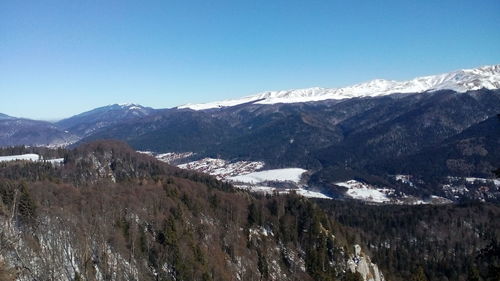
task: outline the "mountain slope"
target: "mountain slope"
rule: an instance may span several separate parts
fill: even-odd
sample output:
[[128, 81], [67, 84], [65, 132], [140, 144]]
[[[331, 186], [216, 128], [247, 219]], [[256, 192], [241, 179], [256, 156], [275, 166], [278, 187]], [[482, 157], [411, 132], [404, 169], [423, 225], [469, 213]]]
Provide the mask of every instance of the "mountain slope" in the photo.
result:
[[55, 126], [55, 125], [49, 122], [32, 120], [26, 119], [9, 117], [7, 118], [0, 119], [0, 146], [32, 145], [35, 146], [63, 146], [74, 142], [78, 140], [76, 136]]
[[208, 146], [217, 144], [219, 140], [229, 138], [236, 133], [226, 121], [213, 118], [205, 112], [199, 112], [188, 110], [171, 110], [161, 110], [148, 117], [110, 126], [105, 130], [99, 131], [83, 139], [81, 142], [86, 142], [101, 139], [117, 139], [125, 141], [138, 150], [167, 151], [205, 151]]
[[[312, 175], [308, 184], [320, 189], [340, 181], [351, 180], [353, 175], [360, 179], [386, 178], [391, 174], [403, 172], [401, 162], [408, 157], [438, 147], [448, 139], [500, 112], [500, 90], [482, 90], [459, 93], [449, 90], [410, 94], [402, 96], [386, 96], [290, 104], [245, 104], [212, 111], [201, 111], [170, 109], [130, 123], [114, 125], [83, 140], [118, 138], [127, 142], [137, 149], [159, 152], [194, 152], [198, 158], [209, 157], [236, 161], [245, 160], [266, 162], [266, 169], [275, 168], [298, 167], [309, 170]], [[446, 169], [436, 169], [432, 178], [449, 176]], [[438, 158], [432, 158], [427, 165], [438, 165]], [[418, 167], [413, 170], [418, 175]], [[422, 187], [422, 191], [432, 186]]]
[[2, 246], [1, 259], [10, 267], [16, 267], [19, 280], [49, 280], [54, 276], [59, 280], [285, 280], [353, 280], [351, 270], [383, 280], [383, 276], [367, 255], [347, 241], [344, 229], [326, 216], [324, 212], [309, 200], [294, 196], [282, 196], [273, 198], [255, 197], [245, 192], [236, 192], [232, 187], [209, 176], [177, 169], [146, 155], [137, 153], [122, 143], [102, 141], [85, 145], [66, 153], [64, 164], [56, 166], [46, 163], [16, 162], [0, 167], [0, 242]]
[[416, 78], [411, 80], [398, 82], [398, 81], [379, 79], [347, 87], [334, 89], [322, 88], [314, 88], [279, 91], [270, 91], [261, 93], [243, 98], [198, 104], [189, 104], [178, 107], [181, 108], [189, 108], [195, 110], [203, 110], [217, 108], [228, 107], [246, 103], [267, 104], [308, 102], [326, 100], [332, 99], [337, 100], [364, 97], [374, 97], [387, 95], [397, 93], [420, 93], [428, 91], [447, 90], [452, 90], [460, 93], [484, 88], [489, 89], [500, 89], [500, 65], [493, 65], [470, 69], [460, 70], [443, 74]]
[[[430, 177], [434, 174], [447, 174], [451, 176], [484, 177], [491, 177], [494, 170], [500, 167], [500, 152], [498, 148], [500, 145], [500, 118], [497, 114], [483, 121], [470, 127], [459, 134], [443, 141], [439, 146], [424, 150], [415, 155], [408, 156], [399, 161], [400, 172], [404, 173], [421, 174], [425, 174]], [[432, 156], [432, 161], [428, 161], [430, 156]]]
[[57, 126], [80, 136], [87, 136], [95, 131], [111, 125], [132, 120], [138, 118], [142, 118], [153, 113], [154, 109], [135, 104], [113, 104], [88, 111], [60, 121], [56, 123]]
[[355, 167], [363, 168], [367, 162], [380, 160], [384, 157], [399, 157], [412, 154], [425, 147], [435, 145], [500, 111], [500, 92], [483, 90], [461, 94], [450, 91], [408, 95], [400, 98], [386, 97], [350, 99], [343, 101], [329, 101], [309, 103], [266, 105], [252, 104], [230, 107], [214, 112], [182, 110], [171, 110], [131, 123], [117, 125], [91, 136], [85, 140], [116, 138], [126, 141], [136, 149], [163, 152], [175, 151], [180, 152], [192, 151], [204, 156], [220, 156], [226, 159], [255, 160], [262, 160], [274, 167], [293, 166], [297, 164], [305, 169], [319, 165], [314, 159], [323, 161], [323, 166], [349, 162]]
[[345, 140], [339, 145], [334, 145], [324, 150], [319, 151], [318, 156], [323, 161], [324, 165], [342, 165], [347, 162], [351, 167], [364, 168], [375, 166], [385, 159], [394, 159], [415, 153], [421, 150], [438, 145], [443, 141], [486, 119], [500, 111], [500, 92], [483, 90], [464, 94], [457, 94], [451, 91], [443, 91], [416, 95], [398, 99], [358, 115], [342, 123], [343, 127], [347, 129]]

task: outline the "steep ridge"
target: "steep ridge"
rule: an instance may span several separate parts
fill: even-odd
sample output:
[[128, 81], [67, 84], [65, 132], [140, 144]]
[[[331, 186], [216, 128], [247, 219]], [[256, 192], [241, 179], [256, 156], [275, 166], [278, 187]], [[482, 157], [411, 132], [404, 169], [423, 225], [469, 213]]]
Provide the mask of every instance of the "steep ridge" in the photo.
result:
[[327, 100], [331, 99], [336, 100], [365, 97], [375, 97], [399, 93], [420, 93], [428, 91], [448, 90], [452, 90], [460, 93], [484, 88], [487, 89], [500, 89], [500, 65], [493, 65], [470, 69], [465, 69], [437, 75], [420, 77], [410, 80], [401, 82], [392, 80], [376, 79], [368, 82], [346, 87], [333, 89], [325, 88], [313, 88], [278, 91], [269, 91], [249, 96], [239, 99], [235, 99], [198, 104], [189, 104], [180, 106], [177, 108], [189, 108], [195, 110], [203, 110], [216, 108], [229, 107], [246, 103], [266, 104], [307, 102]]

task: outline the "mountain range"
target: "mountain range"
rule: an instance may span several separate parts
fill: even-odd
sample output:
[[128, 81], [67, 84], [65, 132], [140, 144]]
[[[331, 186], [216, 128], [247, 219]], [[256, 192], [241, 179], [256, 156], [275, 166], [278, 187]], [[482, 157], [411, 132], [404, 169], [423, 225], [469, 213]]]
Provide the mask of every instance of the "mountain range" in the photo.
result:
[[[99, 139], [117, 139], [125, 141], [135, 149], [157, 153], [176, 152], [193, 152], [200, 159], [204, 157], [221, 158], [231, 161], [263, 161], [266, 169], [296, 167], [307, 169], [307, 186], [329, 194], [338, 189], [335, 183], [353, 179], [394, 189], [405, 194], [437, 195], [456, 200], [468, 199], [497, 200], [500, 196], [499, 186], [490, 186], [487, 192], [479, 191], [480, 185], [466, 195], [450, 194], [444, 187], [450, 177], [492, 178], [494, 170], [500, 166], [497, 148], [500, 143], [498, 134], [500, 121], [496, 116], [500, 111], [500, 64], [417, 78], [401, 82], [379, 79], [353, 86], [335, 89], [315, 88], [298, 90], [267, 92], [238, 99], [201, 104], [186, 105], [168, 109], [154, 109], [134, 104], [111, 105], [99, 108], [53, 123], [2, 116], [0, 120], [0, 145], [75, 145]], [[393, 180], [394, 175], [412, 175], [419, 186], [416, 191]]]
[[269, 91], [245, 97], [240, 99], [236, 99], [200, 104], [190, 104], [177, 107], [180, 108], [189, 108], [195, 110], [201, 110], [233, 106], [248, 103], [265, 104], [288, 103], [296, 103], [329, 100], [336, 100], [365, 97], [376, 97], [398, 93], [420, 93], [429, 91], [450, 90], [461, 93], [473, 90], [486, 89], [500, 89], [500, 65], [493, 65], [470, 69], [465, 69], [437, 75], [421, 77], [406, 81], [398, 81], [381, 79], [377, 79], [347, 87], [331, 89], [327, 88], [313, 88], [278, 91]]

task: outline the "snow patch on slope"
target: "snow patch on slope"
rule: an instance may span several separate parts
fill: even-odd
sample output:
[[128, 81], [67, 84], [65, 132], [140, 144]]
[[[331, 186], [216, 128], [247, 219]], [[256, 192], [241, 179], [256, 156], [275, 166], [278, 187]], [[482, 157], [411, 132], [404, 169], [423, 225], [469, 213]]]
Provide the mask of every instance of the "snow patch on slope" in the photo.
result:
[[465, 179], [467, 183], [473, 183], [477, 182], [486, 183], [492, 182], [495, 186], [500, 186], [500, 180], [496, 179], [479, 178], [473, 177], [466, 177]]
[[177, 167], [184, 169], [194, 170], [205, 173], [215, 176], [218, 180], [224, 180], [232, 177], [251, 173], [262, 168], [264, 166], [264, 162], [256, 161], [245, 161], [231, 162], [221, 159], [207, 158], [199, 160], [180, 165]]
[[171, 152], [169, 153], [165, 153], [157, 155], [156, 158], [161, 161], [169, 164], [173, 164], [178, 161], [188, 158], [196, 154], [192, 152], [187, 152], [179, 153]]
[[58, 165], [63, 163], [64, 162], [64, 158], [57, 158], [55, 159], [49, 159], [45, 160], [45, 161], [54, 165]]
[[[273, 194], [287, 194], [292, 192], [305, 197], [313, 198], [332, 199], [322, 193], [304, 189], [300, 184], [301, 176], [308, 171], [300, 168], [289, 168], [258, 171], [264, 167], [265, 163], [258, 161], [254, 162], [246, 161], [231, 162], [221, 159], [205, 158], [200, 160], [194, 161], [184, 164], [178, 165], [179, 168], [193, 170], [209, 174], [214, 176], [218, 179], [234, 183], [235, 187], [240, 189], [258, 193]], [[265, 185], [272, 183], [273, 186]]]
[[41, 157], [37, 154], [23, 154], [21, 155], [2, 156], [0, 156], [0, 162], [13, 161], [21, 160], [24, 161], [38, 161], [40, 158]]
[[1, 156], [0, 157], [0, 162], [19, 161], [34, 161], [32, 162], [39, 161], [44, 161], [55, 165], [56, 164], [60, 164], [64, 162], [64, 158], [49, 159], [45, 159], [45, 161], [40, 155], [36, 154], [23, 154], [19, 155]]
[[180, 108], [187, 108], [195, 110], [203, 110], [216, 108], [229, 107], [246, 103], [265, 104], [288, 103], [295, 103], [328, 100], [337, 100], [364, 97], [374, 97], [387, 95], [397, 93], [420, 93], [428, 91], [433, 91], [449, 89], [460, 93], [483, 88], [490, 89], [500, 89], [500, 65], [492, 65], [471, 69], [467, 69], [455, 71], [438, 75], [420, 77], [406, 81], [399, 81], [380, 79], [376, 79], [368, 82], [342, 88], [321, 88], [317, 87], [313, 88], [278, 91], [269, 91], [237, 99], [233, 99], [199, 104], [189, 104], [177, 107]]
[[228, 178], [231, 181], [236, 182], [240, 182], [249, 184], [253, 184], [260, 183], [268, 181], [277, 181], [286, 182], [284, 181], [292, 182], [298, 184], [300, 181], [302, 174], [306, 172], [306, 170], [299, 168], [286, 168], [282, 169], [277, 169], [261, 171], [251, 173], [243, 175], [240, 175]]
[[336, 185], [341, 186], [347, 188], [346, 195], [347, 196], [353, 199], [366, 201], [369, 202], [382, 203], [391, 201], [391, 199], [387, 197], [394, 192], [394, 190], [385, 188], [377, 188], [368, 184], [364, 183], [354, 180], [348, 180], [350, 181], [334, 183]]
[[307, 198], [331, 199], [332, 198], [322, 193], [313, 191], [307, 190], [303, 188], [279, 188], [261, 185], [235, 185], [235, 187], [244, 190], [246, 190], [257, 193], [270, 194], [285, 194], [294, 193]]

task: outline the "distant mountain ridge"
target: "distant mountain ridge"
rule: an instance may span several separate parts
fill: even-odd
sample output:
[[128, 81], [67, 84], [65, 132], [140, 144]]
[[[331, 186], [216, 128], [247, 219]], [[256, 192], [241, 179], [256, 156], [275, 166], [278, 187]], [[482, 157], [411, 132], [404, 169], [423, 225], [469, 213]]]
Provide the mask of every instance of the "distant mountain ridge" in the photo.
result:
[[266, 104], [307, 102], [327, 100], [337, 100], [364, 97], [374, 97], [388, 95], [398, 93], [420, 93], [428, 91], [448, 90], [452, 90], [460, 93], [484, 88], [492, 90], [500, 88], [500, 65], [492, 65], [469, 69], [465, 69], [437, 75], [420, 77], [410, 80], [401, 82], [392, 80], [378, 79], [363, 83], [341, 88], [321, 88], [317, 87], [304, 89], [287, 90], [277, 91], [269, 91], [237, 99], [233, 99], [199, 104], [188, 104], [177, 107], [179, 108], [187, 108], [195, 110], [202, 110], [233, 106], [247, 103]]
[[108, 126], [133, 120], [147, 116], [155, 112], [155, 109], [135, 104], [130, 103], [126, 104], [114, 104], [94, 109], [54, 123], [50, 122], [13, 117], [0, 113], [0, 146], [14, 146], [19, 145], [42, 146], [66, 146], [76, 142], [82, 138]]
[[15, 146], [19, 145], [42, 146], [65, 146], [75, 142], [80, 138], [68, 131], [62, 130], [50, 122], [11, 117], [10, 116], [6, 117], [0, 116], [0, 146]]
[[97, 130], [116, 123], [125, 122], [133, 119], [140, 118], [150, 115], [155, 111], [153, 108], [143, 106], [138, 104], [127, 103], [125, 104], [114, 104], [97, 108], [62, 120], [56, 123], [57, 126], [63, 129], [71, 131], [78, 135], [83, 136], [89, 135]]

